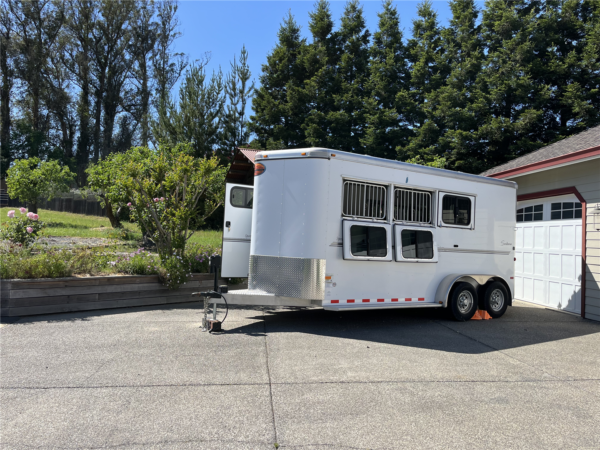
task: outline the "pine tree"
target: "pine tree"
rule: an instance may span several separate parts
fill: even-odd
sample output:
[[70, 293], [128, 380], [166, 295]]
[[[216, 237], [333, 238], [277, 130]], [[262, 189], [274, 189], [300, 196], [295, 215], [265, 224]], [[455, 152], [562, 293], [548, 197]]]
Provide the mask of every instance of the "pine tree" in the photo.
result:
[[307, 78], [304, 85], [309, 113], [302, 127], [305, 132], [307, 142], [313, 146], [328, 146], [331, 132], [327, 117], [334, 108], [334, 98], [340, 88], [336, 83], [335, 75], [339, 54], [337, 43], [337, 36], [333, 32], [334, 23], [331, 16], [330, 5], [326, 0], [319, 0], [315, 5], [315, 10], [309, 14], [310, 18], [309, 27], [312, 35], [313, 41], [306, 49], [303, 55], [302, 60], [307, 72]]
[[473, 108], [473, 104], [477, 101], [477, 97], [473, 95], [475, 82], [481, 69], [484, 57], [480, 26], [477, 23], [479, 13], [474, 0], [451, 0], [450, 5], [453, 15], [448, 28], [443, 30], [443, 56], [450, 72], [445, 85], [431, 95], [431, 101], [428, 101], [431, 118], [440, 131], [436, 154], [445, 159], [447, 168], [468, 172], [478, 171], [479, 167], [479, 158], [482, 152], [482, 145], [474, 136], [476, 131], [481, 124], [480, 117]]
[[306, 71], [301, 62], [302, 55], [306, 47], [306, 40], [300, 36], [300, 29], [290, 11], [280, 28], [278, 34], [278, 42], [274, 49], [267, 57], [267, 63], [262, 66], [262, 73], [260, 77], [260, 88], [256, 91], [253, 101], [253, 109], [255, 114], [251, 116], [250, 130], [256, 134], [263, 148], [275, 147], [292, 148], [306, 146], [305, 136], [302, 127], [308, 112], [303, 83], [306, 78]]
[[383, 11], [378, 14], [379, 20], [379, 28], [373, 37], [373, 43], [370, 49], [370, 71], [367, 91], [371, 94], [365, 103], [367, 114], [367, 127], [361, 143], [365, 146], [365, 154], [391, 159], [396, 159], [396, 147], [405, 146], [410, 132], [403, 116], [403, 112], [397, 108], [396, 97], [401, 90], [406, 89], [409, 75], [406, 57], [406, 50], [402, 40], [402, 33], [400, 29], [400, 21], [397, 10], [391, 0], [385, 0], [383, 7]]
[[364, 153], [364, 147], [361, 143], [366, 131], [367, 123], [367, 115], [365, 103], [369, 96], [368, 88], [369, 74], [369, 47], [370, 33], [366, 28], [362, 7], [357, 0], [351, 0], [346, 4], [340, 28], [337, 32], [341, 54], [337, 69], [335, 83], [339, 88], [339, 92], [334, 98], [335, 102], [334, 109], [327, 117], [332, 132], [328, 143], [331, 148], [357, 153]]
[[530, 37], [536, 33], [538, 10], [533, 2], [518, 0], [508, 2], [501, 0], [489, 0], [483, 13], [482, 34], [485, 43], [487, 55], [485, 63], [477, 78], [474, 89], [476, 100], [474, 107], [476, 113], [481, 115], [482, 125], [477, 129], [476, 137], [485, 147], [485, 153], [479, 157], [480, 167], [476, 170], [484, 170], [530, 152], [540, 147], [542, 143], [538, 140], [538, 135], [543, 126], [543, 113], [541, 106], [550, 99], [549, 89], [545, 84], [536, 82], [532, 77], [532, 67], [537, 57], [534, 50], [534, 44]]
[[435, 100], [435, 94], [445, 83], [448, 73], [448, 65], [443, 54], [444, 50], [442, 35], [442, 30], [439, 24], [437, 14], [433, 9], [431, 1], [426, 0], [418, 5], [418, 18], [413, 21], [413, 36], [407, 44], [411, 68], [410, 87], [397, 94], [397, 101], [400, 108], [405, 111], [406, 119], [415, 132], [415, 136], [411, 137], [407, 146], [398, 148], [398, 156], [404, 160], [419, 156], [426, 161], [432, 160], [437, 152], [437, 142], [441, 134], [440, 128], [432, 118], [431, 112], [436, 106], [429, 103]]

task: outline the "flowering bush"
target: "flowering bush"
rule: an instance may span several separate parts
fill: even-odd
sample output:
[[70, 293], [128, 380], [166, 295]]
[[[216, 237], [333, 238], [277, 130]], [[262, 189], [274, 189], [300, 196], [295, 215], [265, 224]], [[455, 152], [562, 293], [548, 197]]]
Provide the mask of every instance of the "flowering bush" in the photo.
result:
[[0, 233], [0, 237], [13, 243], [28, 247], [35, 241], [44, 226], [43, 222], [39, 221], [39, 215], [27, 211], [24, 207], [19, 209], [20, 214], [17, 216], [15, 210], [10, 210], [7, 215], [9, 219], [7, 222], [2, 223], [2, 227]]

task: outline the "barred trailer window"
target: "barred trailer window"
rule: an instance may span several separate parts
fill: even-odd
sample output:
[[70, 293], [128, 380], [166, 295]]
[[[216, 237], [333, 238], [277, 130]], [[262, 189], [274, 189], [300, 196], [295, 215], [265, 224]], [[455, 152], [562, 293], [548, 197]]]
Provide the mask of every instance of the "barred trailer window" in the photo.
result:
[[396, 189], [394, 199], [394, 220], [408, 223], [427, 224], [431, 224], [432, 220], [431, 208], [432, 209], [431, 193], [412, 189]]
[[366, 218], [382, 220], [386, 219], [387, 201], [387, 187], [385, 186], [352, 181], [344, 181], [343, 190], [343, 216], [358, 218]]

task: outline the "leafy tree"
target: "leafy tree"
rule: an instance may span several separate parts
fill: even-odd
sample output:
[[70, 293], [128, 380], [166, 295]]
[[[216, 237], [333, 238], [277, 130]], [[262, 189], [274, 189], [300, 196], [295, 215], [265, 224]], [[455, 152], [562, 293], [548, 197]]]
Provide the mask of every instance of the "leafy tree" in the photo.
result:
[[126, 153], [126, 162], [123, 168], [125, 174], [124, 185], [131, 204], [132, 212], [144, 229], [150, 231], [163, 261], [174, 257], [183, 258], [186, 244], [194, 231], [190, 229], [192, 224], [200, 225], [223, 203], [224, 193], [224, 177], [226, 169], [219, 165], [217, 157], [199, 159], [193, 156], [194, 150], [189, 144], [179, 144], [173, 147], [162, 145], [155, 151], [142, 147], [133, 148]]
[[383, 10], [379, 15], [379, 28], [373, 37], [373, 41], [370, 51], [370, 74], [367, 89], [371, 96], [365, 102], [367, 114], [367, 127], [361, 143], [365, 148], [365, 154], [391, 159], [396, 159], [396, 147], [406, 146], [406, 142], [411, 132], [403, 117], [403, 112], [396, 106], [396, 97], [400, 91], [407, 89], [409, 72], [408, 73], [406, 49], [402, 41], [402, 33], [400, 29], [400, 21], [397, 10], [391, 0], [386, 0], [383, 5]]
[[283, 143], [283, 148], [304, 147], [306, 143], [302, 127], [307, 113], [307, 103], [304, 97], [303, 84], [306, 77], [306, 72], [301, 62], [301, 56], [306, 47], [306, 40], [300, 36], [300, 29], [290, 11], [280, 28], [278, 34], [278, 42], [274, 49], [267, 57], [267, 63], [262, 66], [262, 73], [259, 86], [252, 101], [254, 114], [251, 118], [250, 130], [256, 134], [262, 145], [266, 146], [268, 141]]
[[17, 198], [19, 201], [27, 203], [29, 211], [33, 213], [37, 213], [37, 203], [38, 199], [43, 198], [50, 200], [60, 193], [69, 191], [70, 185], [74, 179], [74, 174], [66, 167], [61, 167], [57, 161], [42, 161], [38, 158], [34, 158], [16, 160], [12, 166], [7, 170], [7, 177], [6, 179], [8, 195], [12, 198]]
[[11, 94], [14, 83], [14, 65], [13, 61], [14, 53], [14, 45], [13, 41], [14, 27], [13, 18], [7, 7], [0, 9], [0, 70], [1, 74], [0, 89], [0, 174], [4, 175], [12, 160], [10, 148], [10, 139], [12, 122], [11, 117]]
[[95, 163], [90, 165], [86, 171], [87, 175], [88, 187], [85, 194], [92, 194], [96, 196], [100, 199], [101, 206], [106, 209], [106, 214], [113, 228], [122, 228], [120, 217], [127, 206], [128, 198], [124, 185], [124, 181], [125, 174], [123, 168], [127, 160], [125, 154], [121, 153], [113, 153]]

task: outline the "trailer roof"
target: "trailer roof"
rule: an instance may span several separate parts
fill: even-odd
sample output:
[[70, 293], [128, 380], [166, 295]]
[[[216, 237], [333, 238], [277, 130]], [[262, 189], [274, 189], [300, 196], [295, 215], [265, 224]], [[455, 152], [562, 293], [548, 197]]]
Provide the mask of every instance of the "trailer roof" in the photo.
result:
[[328, 159], [335, 158], [365, 164], [395, 169], [399, 169], [419, 173], [423, 173], [445, 177], [449, 178], [462, 179], [474, 182], [497, 185], [508, 187], [517, 188], [517, 184], [511, 181], [454, 171], [396, 161], [370, 156], [317, 147], [293, 149], [270, 151], [262, 151], [256, 154], [255, 162], [265, 159], [296, 159], [310, 157]]

